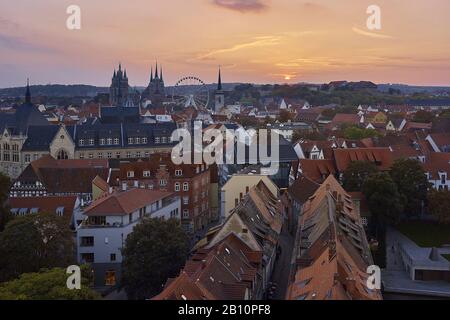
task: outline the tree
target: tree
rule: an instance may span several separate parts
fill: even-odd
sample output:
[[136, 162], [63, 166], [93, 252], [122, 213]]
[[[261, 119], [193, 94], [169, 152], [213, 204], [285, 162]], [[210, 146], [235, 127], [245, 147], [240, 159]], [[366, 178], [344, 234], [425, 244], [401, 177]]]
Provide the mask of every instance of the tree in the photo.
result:
[[292, 138], [292, 143], [295, 143], [302, 139], [305, 140], [322, 141], [326, 141], [327, 137], [318, 131], [314, 131], [303, 129], [298, 129], [294, 131]]
[[378, 170], [375, 164], [368, 162], [360, 161], [356, 161], [350, 163], [347, 169], [343, 175], [343, 185], [344, 189], [348, 192], [355, 192], [362, 191], [363, 186], [368, 177], [373, 174], [377, 172]]
[[12, 219], [12, 216], [8, 207], [6, 204], [11, 183], [9, 177], [5, 176], [4, 174], [0, 173], [0, 232], [4, 230], [4, 228], [8, 222]]
[[421, 213], [422, 207], [422, 203], [426, 200], [429, 184], [424, 169], [419, 161], [411, 159], [400, 159], [395, 162], [391, 169], [391, 177], [396, 184], [399, 192], [406, 199], [405, 214], [409, 216]]
[[69, 227], [69, 223], [66, 218], [56, 216], [55, 214], [43, 213], [35, 215], [30, 215], [22, 217], [17, 217], [7, 224], [4, 231], [0, 235], [0, 281], [7, 281], [17, 277], [23, 273], [32, 272], [36, 272], [43, 268], [66, 267], [73, 263], [74, 255], [74, 247], [73, 234]]
[[189, 240], [187, 236], [176, 220], [144, 219], [141, 223], [136, 226], [133, 231], [127, 238], [123, 253], [122, 284], [130, 299], [147, 299], [152, 297], [161, 292], [164, 284], [168, 278], [177, 276], [180, 270], [187, 260], [189, 249]]
[[289, 121], [290, 120], [292, 120], [292, 116], [289, 111], [285, 110], [281, 110], [279, 115], [278, 120], [281, 123], [285, 123]]
[[440, 223], [446, 224], [450, 224], [450, 190], [442, 190], [438, 191], [433, 189], [429, 192], [428, 199], [428, 205], [430, 213], [438, 219]]
[[376, 224], [381, 224], [391, 223], [395, 224], [399, 222], [403, 211], [404, 199], [399, 192], [395, 183], [387, 172], [381, 172], [370, 175], [364, 184], [363, 189], [363, 193], [364, 193], [374, 220]]
[[428, 123], [432, 122], [434, 117], [432, 113], [424, 110], [418, 110], [414, 116], [413, 121], [415, 122], [424, 123]]
[[66, 283], [69, 276], [64, 268], [43, 269], [36, 273], [24, 273], [17, 279], [4, 283], [0, 285], [0, 300], [95, 300], [102, 297], [90, 288], [90, 279], [89, 277], [90, 271], [87, 266], [82, 266], [81, 290], [72, 290], [68, 289]]
[[350, 126], [343, 129], [343, 135], [345, 139], [354, 140], [358, 140], [366, 138], [375, 137], [380, 135], [376, 130], [359, 128], [354, 126]]

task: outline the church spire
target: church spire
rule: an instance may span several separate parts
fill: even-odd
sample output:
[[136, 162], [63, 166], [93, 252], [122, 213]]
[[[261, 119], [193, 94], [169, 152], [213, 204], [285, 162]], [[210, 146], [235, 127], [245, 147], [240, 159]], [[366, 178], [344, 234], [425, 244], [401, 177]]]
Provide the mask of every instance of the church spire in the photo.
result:
[[153, 82], [153, 67], [151, 67], [151, 73], [150, 78], [150, 82]]
[[219, 67], [218, 83], [218, 88], [216, 89], [220, 91], [221, 89], [222, 91], [222, 86], [221, 71], [221, 67]]
[[155, 75], [155, 79], [158, 78], [158, 61], [156, 61], [156, 68]]
[[31, 96], [29, 84], [29, 78], [27, 78], [27, 85], [25, 98], [25, 102], [27, 103], [31, 103]]
[[161, 65], [160, 74], [160, 79], [163, 83], [163, 69]]

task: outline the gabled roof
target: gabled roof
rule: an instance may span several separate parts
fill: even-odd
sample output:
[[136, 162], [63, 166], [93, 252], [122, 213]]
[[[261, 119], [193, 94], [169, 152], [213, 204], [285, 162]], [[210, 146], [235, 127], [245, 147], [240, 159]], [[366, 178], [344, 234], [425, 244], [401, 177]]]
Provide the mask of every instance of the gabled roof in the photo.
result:
[[118, 216], [127, 215], [134, 212], [139, 209], [152, 204], [158, 201], [175, 194], [170, 192], [166, 192], [144, 189], [136, 189], [138, 188], [125, 191], [117, 191], [111, 194], [107, 194], [99, 198], [90, 205], [84, 212], [85, 215], [90, 216]]
[[353, 149], [338, 149], [334, 150], [334, 155], [337, 171], [343, 173], [347, 168], [351, 162], [360, 161], [375, 163], [380, 170], [389, 170], [393, 163], [393, 159], [392, 154], [389, 148], [357, 148]]
[[76, 204], [77, 198], [76, 196], [48, 196], [44, 197], [23, 197], [9, 198], [9, 205], [12, 210], [17, 209], [28, 209], [28, 214], [32, 209], [36, 209], [38, 211], [35, 213], [40, 213], [44, 212], [58, 214], [57, 210], [60, 210], [64, 218], [70, 219], [72, 218], [73, 212]]
[[439, 172], [446, 172], [449, 178], [450, 176], [450, 153], [432, 152], [426, 159], [426, 161], [423, 166], [426, 172], [430, 173], [430, 178], [438, 180], [440, 179]]
[[63, 193], [73, 194], [92, 193], [92, 182], [97, 175], [106, 180], [108, 175], [108, 161], [104, 159], [78, 160], [57, 160], [47, 155], [28, 165], [17, 180], [23, 184], [32, 184], [39, 181], [44, 185], [48, 193], [62, 194]]
[[295, 180], [293, 184], [289, 187], [288, 191], [290, 196], [296, 201], [303, 204], [316, 192], [320, 185], [312, 180], [302, 175], [297, 179]]
[[287, 298], [293, 300], [342, 300], [355, 299], [378, 300], [383, 298], [378, 290], [368, 290], [367, 285], [367, 266], [373, 264], [364, 229], [361, 223], [361, 219], [354, 206], [351, 198], [334, 177], [330, 175], [304, 206], [304, 210], [299, 222], [299, 226], [294, 253], [296, 260], [295, 279], [290, 283]]
[[337, 171], [333, 160], [318, 160], [300, 159], [299, 164], [302, 174], [306, 177], [312, 180], [317, 183], [321, 183], [330, 175], [335, 175]]
[[257, 280], [258, 266], [262, 261], [262, 257], [261, 253], [252, 250], [240, 239], [233, 234], [229, 234], [223, 241], [208, 249], [200, 249], [189, 259], [181, 272], [179, 277], [168, 282], [162, 293], [153, 298], [153, 300], [243, 300], [247, 298], [248, 292], [252, 290], [255, 285]]

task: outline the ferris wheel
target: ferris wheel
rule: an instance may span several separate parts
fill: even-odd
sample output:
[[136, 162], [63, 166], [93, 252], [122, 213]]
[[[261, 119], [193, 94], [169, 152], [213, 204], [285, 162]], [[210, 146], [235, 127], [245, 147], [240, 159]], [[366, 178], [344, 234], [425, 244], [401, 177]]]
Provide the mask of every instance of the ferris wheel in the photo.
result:
[[193, 76], [187, 76], [182, 78], [177, 82], [173, 88], [172, 98], [172, 102], [177, 105], [186, 108], [191, 106], [197, 109], [204, 109], [208, 107], [209, 101], [209, 92], [208, 87], [202, 80], [197, 77]]

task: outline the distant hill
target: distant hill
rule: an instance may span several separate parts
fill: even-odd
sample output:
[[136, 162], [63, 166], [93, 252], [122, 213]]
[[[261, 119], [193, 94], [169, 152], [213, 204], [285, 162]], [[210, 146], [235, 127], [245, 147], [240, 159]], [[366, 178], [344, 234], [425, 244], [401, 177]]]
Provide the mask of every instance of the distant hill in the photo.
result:
[[[38, 85], [30, 86], [31, 92], [33, 96], [42, 96], [65, 97], [94, 97], [100, 93], [105, 93], [109, 92], [109, 88], [105, 87], [99, 87], [87, 85], [60, 85], [57, 84], [53, 85]], [[24, 87], [17, 87], [11, 88], [0, 89], [0, 97], [19, 97], [24, 96], [26, 88]]]
[[[88, 85], [65, 85], [54, 84], [50, 85], [36, 85], [30, 86], [32, 96], [62, 97], [94, 97], [100, 94], [109, 93], [109, 87], [100, 87]], [[15, 87], [13, 88], [8, 88], [0, 89], [0, 98], [22, 97], [25, 95], [26, 87]], [[236, 84], [223, 84], [224, 90], [233, 90]], [[217, 88], [217, 84], [208, 84], [206, 86], [207, 90], [214, 90]], [[166, 88], [168, 95], [173, 92], [173, 86], [167, 86]], [[136, 90], [143, 91], [145, 87], [136, 87], [132, 86], [130, 90]], [[184, 88], [178, 88], [178, 93], [183, 92]]]
[[450, 93], [450, 87], [442, 86], [415, 86], [400, 84], [379, 84], [377, 89], [384, 92], [388, 92], [390, 88], [391, 89], [400, 90], [403, 94], [424, 93], [434, 94], [445, 93]]

